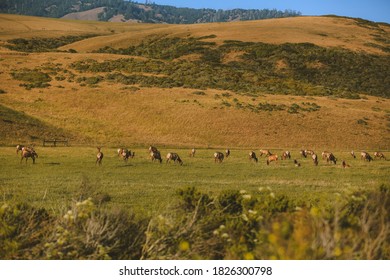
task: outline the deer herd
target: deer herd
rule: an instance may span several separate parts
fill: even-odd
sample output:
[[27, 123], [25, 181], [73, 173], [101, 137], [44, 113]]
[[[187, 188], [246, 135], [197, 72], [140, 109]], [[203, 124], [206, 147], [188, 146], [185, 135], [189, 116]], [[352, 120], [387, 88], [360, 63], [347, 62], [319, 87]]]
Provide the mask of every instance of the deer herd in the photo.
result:
[[[16, 152], [18, 155], [20, 150], [21, 154], [20, 164], [25, 158], [26, 164], [28, 158], [31, 158], [34, 165], [35, 159], [39, 157], [33, 146], [16, 145]], [[266, 149], [261, 149], [259, 152], [259, 157], [265, 157], [267, 166], [268, 165], [273, 162], [277, 162], [279, 160], [279, 156]], [[117, 151], [118, 157], [123, 159], [126, 163], [131, 158], [135, 158], [135, 152], [125, 148], [119, 148]], [[148, 150], [149, 156], [152, 162], [157, 161], [162, 164], [162, 159], [160, 151], [155, 146], [150, 146]], [[317, 166], [319, 163], [317, 154], [312, 150], [300, 150], [299, 153], [302, 158], [311, 158], [314, 165]], [[214, 163], [221, 163], [230, 156], [230, 149], [226, 149], [224, 153], [219, 151], [214, 153]], [[166, 156], [166, 162], [167, 164], [171, 162], [183, 165], [183, 161], [177, 153], [173, 152], [169, 152]], [[323, 151], [321, 154], [323, 160], [329, 163], [336, 165], [337, 159], [333, 153], [328, 151]], [[102, 148], [97, 146], [96, 165], [102, 165], [103, 155]], [[369, 153], [362, 151], [360, 159], [369, 162], [373, 161], [373, 158]], [[254, 150], [249, 153], [249, 160], [258, 163], [259, 159]], [[281, 160], [291, 159], [291, 155], [290, 151], [282, 151]], [[374, 154], [374, 158], [377, 158], [386, 160], [385, 155], [381, 152], [376, 151]], [[189, 157], [195, 157], [196, 149], [192, 148], [189, 154]], [[296, 167], [301, 167], [301, 163], [295, 158], [293, 162]], [[341, 166], [344, 168], [352, 167], [343, 160]], [[356, 158], [355, 151], [351, 151], [350, 154], [355, 160]]]

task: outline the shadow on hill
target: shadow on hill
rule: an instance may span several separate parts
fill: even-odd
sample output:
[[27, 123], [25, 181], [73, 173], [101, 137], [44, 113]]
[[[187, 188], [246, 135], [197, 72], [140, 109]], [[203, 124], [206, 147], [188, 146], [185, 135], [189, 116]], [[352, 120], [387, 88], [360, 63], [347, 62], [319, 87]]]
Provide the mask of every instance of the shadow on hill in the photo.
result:
[[0, 139], [0, 144], [5, 144], [14, 142], [27, 143], [40, 143], [44, 139], [56, 138], [59, 139], [64, 138], [69, 139], [73, 139], [72, 135], [61, 128], [55, 127], [48, 124], [38, 119], [24, 113], [23, 112], [19, 112], [0, 104], [0, 135], [2, 136]]

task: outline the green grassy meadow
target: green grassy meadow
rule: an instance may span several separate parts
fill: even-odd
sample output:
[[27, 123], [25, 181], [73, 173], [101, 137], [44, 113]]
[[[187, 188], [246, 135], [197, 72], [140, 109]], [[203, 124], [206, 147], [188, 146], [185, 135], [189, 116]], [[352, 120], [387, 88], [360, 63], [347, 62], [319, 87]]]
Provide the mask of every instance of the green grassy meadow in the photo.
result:
[[[264, 158], [259, 157], [259, 164], [249, 161], [248, 156], [249, 150], [231, 150], [231, 156], [221, 164], [214, 163], [213, 154], [217, 149], [199, 149], [194, 158], [189, 158], [189, 149], [176, 149], [160, 148], [164, 163], [152, 162], [149, 158], [147, 147], [134, 149], [135, 157], [126, 163], [118, 157], [115, 148], [103, 148], [104, 157], [102, 166], [95, 165], [96, 148], [82, 147], [35, 147], [39, 156], [33, 166], [31, 159], [20, 163], [20, 155], [16, 154], [14, 147], [0, 147], [0, 199], [4, 202], [26, 202], [37, 207], [43, 207], [56, 214], [64, 212], [75, 201], [79, 201], [91, 197], [108, 207], [132, 210], [137, 213], [152, 215], [164, 211], [175, 203], [178, 190], [193, 187], [212, 196], [230, 190], [246, 191], [254, 196], [266, 187], [276, 194], [285, 195], [298, 206], [311, 206], [326, 203], [331, 205], [337, 195], [347, 196], [355, 192], [364, 190], [371, 191], [390, 181], [389, 161], [379, 160], [368, 162], [359, 159], [359, 154], [355, 160], [346, 152], [334, 152], [338, 160], [337, 165], [327, 164], [325, 160], [320, 159], [319, 166], [315, 166], [309, 158], [305, 159], [300, 156], [298, 150], [292, 152], [292, 160], [280, 160], [267, 166]], [[171, 151], [177, 152], [185, 163], [181, 166], [173, 163], [165, 164], [165, 155]], [[340, 166], [343, 159], [352, 167], [344, 169]], [[295, 167], [292, 161], [296, 158], [301, 163], [301, 167]], [[272, 151], [280, 155], [282, 151]]]

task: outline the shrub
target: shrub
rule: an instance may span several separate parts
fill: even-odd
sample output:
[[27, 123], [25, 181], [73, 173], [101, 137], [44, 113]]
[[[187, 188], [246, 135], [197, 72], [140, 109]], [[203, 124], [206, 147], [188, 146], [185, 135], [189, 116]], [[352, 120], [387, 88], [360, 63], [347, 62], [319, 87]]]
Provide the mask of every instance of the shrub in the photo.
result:
[[[362, 191], [344, 196], [336, 196], [333, 204], [325, 207], [320, 204], [299, 207], [286, 196], [281, 195], [269, 188], [253, 193], [243, 191], [227, 190], [214, 197], [204, 194], [193, 187], [179, 190], [176, 202], [160, 214], [153, 217], [140, 217], [131, 212], [125, 212], [115, 209], [108, 210], [104, 208], [92, 198], [75, 200], [67, 212], [56, 216], [43, 209], [37, 209], [26, 204], [3, 204], [0, 208], [0, 259], [249, 259], [390, 259], [390, 186], [383, 185], [374, 191]], [[85, 180], [77, 196], [84, 197], [94, 191]]]
[[368, 125], [367, 121], [364, 120], [364, 119], [361, 119], [357, 120], [357, 123], [361, 125]]
[[193, 92], [192, 93], [192, 94], [196, 95], [200, 95], [203, 96], [207, 94], [203, 91], [195, 91]]
[[[42, 52], [55, 51], [59, 47], [78, 41], [88, 38], [94, 37], [98, 35], [92, 34], [87, 35], [73, 36], [64, 36], [56, 38], [35, 38], [27, 39], [21, 38], [9, 40], [7, 42], [9, 45], [4, 46], [12, 50], [24, 52]], [[74, 50], [70, 49], [69, 52], [77, 52]]]
[[38, 70], [23, 69], [20, 71], [16, 72], [12, 72], [11, 74], [14, 79], [26, 82], [20, 85], [23, 86], [27, 89], [36, 88], [43, 88], [48, 87], [51, 85], [47, 83], [51, 81], [51, 77], [47, 74]]
[[[152, 220], [147, 234], [151, 237], [147, 242], [144, 257], [152, 259], [170, 258], [231, 259], [388, 259], [390, 252], [390, 233], [389, 220], [390, 202], [389, 187], [382, 186], [379, 191], [359, 193], [354, 194], [350, 197], [336, 199], [334, 205], [327, 209], [317, 206], [298, 208], [287, 197], [278, 195], [269, 190], [262, 190], [259, 194], [253, 195], [244, 192], [228, 191], [215, 198], [213, 203], [206, 203], [207, 215], [202, 215], [193, 207], [187, 207], [183, 216], [178, 208], [175, 216], [172, 212]], [[192, 189], [191, 193], [201, 198], [201, 194]]]
[[44, 248], [42, 242], [46, 237], [49, 226], [53, 223], [53, 219], [45, 209], [36, 209], [24, 203], [20, 203], [15, 205], [3, 204], [0, 208], [0, 259], [31, 259], [42, 258], [44, 255]]
[[134, 215], [130, 215], [121, 211], [109, 212], [100, 210], [93, 202], [91, 198], [86, 200], [75, 203], [69, 211], [59, 219], [58, 223], [45, 245], [45, 258], [50, 259], [138, 259], [140, 258], [143, 235], [146, 225], [143, 221], [137, 221]]

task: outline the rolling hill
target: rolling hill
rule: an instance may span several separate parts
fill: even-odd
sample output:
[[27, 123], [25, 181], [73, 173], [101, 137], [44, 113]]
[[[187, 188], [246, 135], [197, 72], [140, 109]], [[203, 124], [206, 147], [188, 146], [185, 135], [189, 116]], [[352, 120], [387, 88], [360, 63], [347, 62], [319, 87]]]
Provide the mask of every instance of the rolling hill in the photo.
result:
[[77, 21], [1, 14], [0, 19], [0, 105], [0, 144], [9, 145], [21, 142], [40, 142], [44, 138], [62, 137], [71, 139], [71, 143], [80, 145], [143, 146], [149, 144], [186, 147], [231, 147], [256, 149], [261, 147], [331, 149], [389, 149], [390, 114], [389, 89], [389, 55], [390, 29], [389, 25], [341, 17], [300, 17], [239, 22], [178, 25]]

